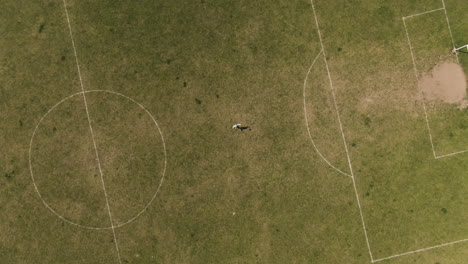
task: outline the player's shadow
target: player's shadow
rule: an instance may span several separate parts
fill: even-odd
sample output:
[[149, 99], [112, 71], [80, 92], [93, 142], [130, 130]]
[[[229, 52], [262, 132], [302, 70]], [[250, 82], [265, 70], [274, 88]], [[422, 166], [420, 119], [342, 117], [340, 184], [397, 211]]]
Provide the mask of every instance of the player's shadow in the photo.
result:
[[243, 132], [245, 130], [251, 130], [251, 128], [247, 126], [240, 126], [239, 129]]

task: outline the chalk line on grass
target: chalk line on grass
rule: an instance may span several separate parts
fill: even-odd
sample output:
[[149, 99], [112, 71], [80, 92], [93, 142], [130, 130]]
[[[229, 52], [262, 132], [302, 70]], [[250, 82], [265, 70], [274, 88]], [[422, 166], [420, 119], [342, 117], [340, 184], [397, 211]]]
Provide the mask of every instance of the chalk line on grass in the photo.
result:
[[[83, 91], [81, 91], [66, 97], [57, 103], [47, 111], [45, 115], [40, 119], [33, 131], [30, 142], [29, 149], [29, 164], [30, 172], [33, 184], [36, 192], [43, 203], [51, 212], [61, 219], [73, 225], [83, 228], [93, 230], [99, 230], [110, 229], [113, 227], [95, 227], [82, 225], [74, 222], [61, 215], [52, 208], [44, 199], [38, 189], [35, 179], [33, 171], [32, 160], [32, 148], [34, 139], [37, 131], [44, 119], [55, 109], [65, 101], [70, 99], [75, 96], [82, 95]], [[133, 217], [122, 223], [114, 224], [115, 228], [123, 226], [133, 221], [146, 211], [147, 209], [152, 203], [156, 197], [161, 187], [164, 180], [167, 166], [167, 158], [166, 143], [163, 135], [158, 123], [154, 117], [143, 105], [131, 98], [122, 94], [113, 91], [103, 90], [86, 90], [84, 93], [95, 93], [100, 92], [114, 94], [118, 96], [122, 97], [136, 104], [148, 114], [152, 120], [157, 129], [161, 138], [163, 148], [164, 158], [164, 166], [161, 173], [161, 179], [154, 194], [151, 199], [140, 212]]]
[[316, 145], [312, 137], [312, 135], [309, 127], [307, 110], [306, 107], [306, 86], [308, 78], [309, 75], [313, 67], [320, 55], [322, 55], [323, 51], [322, 49], [316, 56], [308, 70], [306, 77], [304, 81], [303, 90], [304, 109], [305, 117], [305, 121], [307, 129], [308, 134], [314, 148], [322, 159], [331, 167], [340, 173], [346, 176], [351, 177], [353, 177], [349, 174], [344, 172], [333, 165], [328, 161], [320, 151]]
[[[335, 92], [326, 56], [326, 50], [325, 50], [321, 34], [313, 0], [311, 2], [321, 48], [321, 53], [323, 53], [326, 68], [330, 84], [334, 104], [337, 115], [337, 119], [339, 124], [344, 146], [346, 152], [352, 180], [360, 215], [368, 250], [370, 256], [371, 262], [375, 262], [406, 255], [436, 248], [449, 245], [466, 241], [466, 239], [423, 249], [412, 251], [401, 254], [395, 255], [385, 258], [374, 260], [371, 249], [361, 205], [353, 171], [352, 165], [346, 141], [340, 116], [336, 100]], [[415, 61], [413, 51], [406, 24], [405, 19], [442, 10], [446, 12], [445, 3], [443, 8], [428, 11], [421, 13], [408, 16], [402, 18], [410, 49], [413, 65], [415, 75], [417, 80], [419, 79]], [[429, 132], [429, 137], [434, 158], [438, 158], [435, 151], [426, 108], [425, 102], [423, 100], [423, 107], [425, 115], [426, 124]], [[441, 157], [457, 154], [465, 151], [454, 153], [442, 156]], [[446, 15], [448, 25], [449, 25], [448, 16]]]
[[403, 253], [394, 255], [387, 257], [371, 261], [374, 263], [377, 262], [394, 258], [411, 254], [429, 250], [438, 248], [451, 245], [460, 243], [468, 241], [468, 239], [464, 239], [460, 240], [447, 243], [434, 246], [416, 250]]
[[[411, 42], [406, 24], [406, 22], [404, 18], [402, 18], [403, 23], [405, 30], [410, 51], [414, 72], [416, 79], [417, 83], [419, 80], [418, 71], [416, 65], [413, 49]], [[437, 157], [434, 146], [433, 141], [433, 139], [429, 123], [429, 121], [426, 106], [424, 98], [422, 100], [423, 109], [426, 122], [426, 125], [428, 130], [430, 143], [431, 145], [434, 158], [436, 158]]]
[[438, 11], [444, 10], [445, 8], [443, 7], [441, 8], [432, 10], [424, 12], [411, 15], [403, 17], [403, 19], [405, 19], [417, 16], [426, 14]]
[[[454, 48], [456, 48], [454, 41], [452, 32], [448, 17], [446, 8], [445, 3], [445, 2], [446, 1], [442, 0], [443, 7], [446, 19], [446, 20], [450, 35], [453, 47]], [[455, 53], [456, 59], [459, 64], [459, 62], [458, 54], [456, 51]]]
[[[468, 150], [457, 151], [443, 155], [437, 155], [436, 153], [429, 121], [426, 103], [423, 97], [422, 102], [426, 124], [428, 132], [434, 158], [437, 159], [451, 156], [463, 153], [468, 152]], [[406, 34], [410, 51], [413, 67], [415, 75], [417, 82], [419, 82], [419, 76], [416, 64], [412, 45], [407, 27], [406, 23], [406, 19], [416, 16], [414, 15], [409, 15], [411, 16], [402, 17], [402, 19]], [[449, 31], [452, 43], [454, 45], [453, 37], [452, 34], [447, 14], [445, 5], [444, 0], [442, 0], [443, 8], [417, 14], [418, 15], [426, 14], [441, 10], [444, 10]], [[456, 54], [457, 63], [458, 61], [458, 54]]]
[[462, 150], [464, 151], [459, 151], [443, 155], [437, 156], [436, 159], [447, 157], [459, 154], [468, 152], [468, 150]]
[[119, 249], [118, 242], [114, 226], [107, 193], [100, 161], [99, 154], [93, 130], [87, 102], [83, 83], [79, 63], [76, 48], [74, 40], [70, 21], [67, 7], [66, 0], [63, 0], [65, 12], [68, 24], [69, 31], [72, 44], [78, 73], [81, 89], [83, 93], [83, 99], [87, 116], [90, 132], [94, 148], [99, 172], [106, 203], [107, 210], [109, 215], [109, 218], [114, 239], [114, 242], [118, 258], [119, 263], [121, 264], [122, 262]]
[[128, 220], [125, 222], [115, 225], [114, 227], [120, 227], [129, 223], [133, 221], [146, 211], [148, 208], [152, 203], [156, 197], [161, 187], [164, 180], [167, 166], [167, 152], [165, 140], [163, 136], [162, 132], [156, 120], [152, 114], [141, 104], [133, 99], [117, 92], [106, 90], [90, 90], [85, 92], [86, 93], [97, 92], [104, 92], [118, 95], [127, 99], [133, 102], [143, 109], [150, 117], [157, 128], [159, 133], [161, 137], [163, 147], [164, 157], [164, 165], [160, 182], [152, 198], [140, 212], [132, 218]]
[[368, 236], [363, 214], [358, 193], [354, 175], [351, 161], [347, 145], [340, 116], [339, 111], [336, 100], [335, 91], [331, 77], [331, 74], [329, 70], [328, 62], [326, 56], [326, 51], [323, 42], [317, 17], [313, 0], [311, 0], [311, 3], [316, 25], [319, 39], [322, 51], [327, 72], [333, 99], [334, 104], [340, 129], [343, 142], [348, 162], [354, 189], [359, 210], [360, 215], [365, 237], [366, 243], [368, 248], [368, 252], [372, 262], [373, 257]]

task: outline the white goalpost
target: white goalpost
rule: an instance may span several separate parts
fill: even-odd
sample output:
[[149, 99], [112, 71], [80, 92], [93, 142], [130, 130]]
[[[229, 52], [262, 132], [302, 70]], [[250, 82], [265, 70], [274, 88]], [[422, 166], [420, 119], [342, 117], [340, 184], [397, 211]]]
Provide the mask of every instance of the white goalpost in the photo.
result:
[[464, 45], [458, 48], [454, 47], [455, 48], [451, 51], [454, 53], [455, 53], [464, 48], [466, 48], [468, 52], [468, 44], [466, 45]]

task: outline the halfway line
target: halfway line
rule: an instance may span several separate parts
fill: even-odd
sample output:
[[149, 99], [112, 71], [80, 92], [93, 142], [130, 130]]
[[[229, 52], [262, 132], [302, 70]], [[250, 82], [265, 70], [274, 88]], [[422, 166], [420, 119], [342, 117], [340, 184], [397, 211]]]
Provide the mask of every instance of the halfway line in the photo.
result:
[[69, 31], [74, 53], [80, 84], [83, 94], [83, 98], [86, 112], [90, 131], [94, 148], [95, 150], [96, 159], [99, 171], [106, 202], [106, 206], [108, 211], [110, 221], [116, 249], [118, 257], [119, 263], [122, 264], [120, 253], [114, 226], [113, 222], [107, 194], [100, 161], [96, 142], [92, 126], [87, 102], [83, 83], [79, 63], [76, 48], [74, 40], [70, 21], [66, 3], [66, 0], [63, 0], [65, 12], [68, 24]]

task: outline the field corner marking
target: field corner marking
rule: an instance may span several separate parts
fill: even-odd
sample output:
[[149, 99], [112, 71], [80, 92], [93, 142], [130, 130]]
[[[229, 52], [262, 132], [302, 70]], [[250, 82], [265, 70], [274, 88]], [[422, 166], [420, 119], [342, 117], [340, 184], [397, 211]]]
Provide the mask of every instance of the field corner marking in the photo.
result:
[[443, 155], [437, 156], [436, 159], [438, 159], [446, 157], [453, 156], [459, 154], [468, 152], [468, 150], [461, 150], [463, 151], [459, 151], [451, 153], [450, 153]]
[[[82, 228], [90, 230], [107, 230], [112, 228], [111, 226], [103, 227], [97, 227], [85, 226], [74, 222], [61, 215], [57, 212], [45, 201], [40, 192], [37, 186], [34, 175], [32, 163], [32, 148], [36, 132], [45, 118], [56, 108], [65, 101], [71, 98], [82, 94], [83, 91], [79, 91], [64, 98], [54, 105], [40, 118], [35, 127], [31, 135], [29, 146], [28, 158], [29, 168], [31, 178], [35, 191], [46, 208], [50, 210], [56, 216], [66, 222], [72, 225]], [[154, 194], [151, 199], [141, 211], [136, 215], [132, 218], [124, 222], [114, 225], [115, 228], [121, 227], [133, 221], [146, 211], [148, 207], [152, 204], [158, 193], [163, 183], [167, 169], [167, 149], [165, 139], [161, 129], [158, 123], [152, 114], [141, 104], [135, 100], [127, 96], [117, 92], [108, 90], [87, 90], [83, 93], [102, 92], [114, 94], [122, 97], [136, 104], [137, 105], [150, 116], [158, 131], [162, 141], [164, 157], [164, 166], [161, 173], [161, 179]]]
[[438, 245], [421, 249], [416, 250], [403, 253], [394, 255], [387, 257], [374, 260], [371, 262], [373, 263], [381, 261], [399, 257], [425, 251], [451, 245], [460, 243], [468, 241], [468, 239], [464, 239], [456, 241], [455, 241]]

